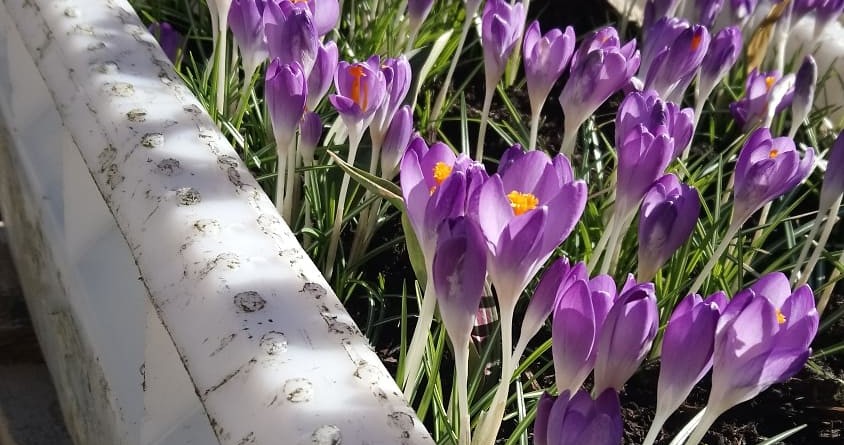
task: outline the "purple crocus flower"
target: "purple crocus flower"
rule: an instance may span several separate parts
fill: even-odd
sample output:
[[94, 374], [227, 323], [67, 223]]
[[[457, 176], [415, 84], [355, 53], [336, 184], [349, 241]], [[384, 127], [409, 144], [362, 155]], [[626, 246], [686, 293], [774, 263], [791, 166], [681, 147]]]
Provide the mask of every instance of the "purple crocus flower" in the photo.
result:
[[244, 62], [245, 72], [252, 73], [268, 57], [268, 53], [263, 21], [263, 13], [267, 0], [233, 0], [229, 9], [228, 22], [234, 39], [237, 44]]
[[525, 15], [523, 4], [519, 2], [512, 5], [504, 0], [487, 0], [484, 9], [482, 19], [482, 30], [481, 34], [487, 83], [490, 86], [490, 79], [496, 79], [492, 82], [493, 86], [497, 81], [502, 76], [508, 60], [520, 38], [524, 29]]
[[644, 80], [644, 89], [653, 89], [661, 96], [672, 102], [679, 102], [683, 97], [687, 88], [698, 69], [708, 49], [710, 42], [710, 37], [706, 28], [700, 25], [693, 25], [683, 31], [661, 51], [655, 56]]
[[184, 43], [184, 37], [167, 22], [154, 22], [149, 25], [148, 30], [156, 39], [167, 57], [169, 58], [171, 62], [176, 63], [177, 58]]
[[647, 78], [648, 73], [656, 57], [668, 48], [685, 30], [689, 29], [690, 25], [686, 20], [673, 17], [661, 17], [652, 24], [645, 28], [641, 52], [641, 61], [638, 76], [641, 80]]
[[594, 401], [587, 391], [580, 390], [572, 394], [566, 390], [556, 397], [544, 393], [538, 401], [536, 419], [534, 425], [534, 445], [618, 445], [623, 439], [623, 426], [618, 395], [613, 389], [607, 389]]
[[384, 100], [379, 108], [375, 112], [372, 124], [370, 130], [370, 134], [373, 141], [373, 147], [379, 150], [391, 121], [404, 100], [409, 90], [411, 83], [411, 68], [407, 59], [403, 55], [398, 58], [390, 58], [385, 60], [381, 66], [381, 70], [384, 76], [386, 85], [386, 94]]
[[485, 242], [477, 224], [473, 219], [461, 216], [444, 220], [439, 226], [436, 250], [433, 260], [432, 279], [440, 310], [440, 316], [455, 347], [462, 347], [469, 343], [475, 314], [477, 312], [482, 295], [486, 276], [486, 249]]
[[694, 229], [700, 210], [700, 200], [697, 190], [681, 182], [672, 173], [659, 178], [646, 194], [642, 202], [638, 232], [639, 236], [638, 257], [638, 278], [640, 282], [651, 281], [658, 270], [688, 238]]
[[678, 0], [648, 0], [645, 5], [643, 21], [643, 28], [647, 29], [656, 21], [666, 16], [673, 15], [678, 5]]
[[793, 93], [794, 75], [790, 74], [784, 77], [777, 71], [762, 73], [755, 69], [748, 76], [745, 87], [745, 94], [741, 99], [730, 104], [730, 112], [741, 127], [746, 131], [759, 126], [766, 126], [776, 113], [783, 111], [791, 104]]
[[615, 211], [617, 215], [624, 217], [634, 211], [643, 197], [654, 181], [661, 177], [674, 154], [674, 140], [664, 133], [655, 135], [651, 134], [644, 125], [640, 124], [625, 135], [621, 146], [618, 147], [618, 157]]
[[279, 58], [274, 58], [268, 67], [265, 79], [265, 96], [275, 136], [280, 145], [279, 150], [286, 148], [293, 139], [295, 132], [304, 113], [305, 99], [307, 95], [307, 83], [301, 66], [298, 62], [288, 63], [282, 63]]
[[792, 113], [792, 128], [789, 134], [793, 137], [797, 129], [808, 116], [813, 104], [818, 76], [818, 69], [814, 59], [810, 54], [804, 60], [797, 72], [795, 76], [795, 82], [793, 100], [791, 105]]
[[586, 37], [572, 57], [569, 78], [564, 87], [559, 98], [565, 117], [565, 128], [562, 152], [568, 156], [572, 153], [577, 129], [602, 103], [628, 83], [639, 66], [639, 54], [636, 50], [636, 43], [634, 39], [620, 47], [617, 31], [610, 26], [598, 30]]
[[430, 12], [433, 6], [434, 0], [407, 0], [407, 16], [412, 28], [419, 28]]
[[820, 194], [819, 209], [830, 209], [835, 201], [844, 193], [844, 132], [841, 132], [836, 139], [829, 151], [825, 174]]
[[305, 76], [309, 76], [316, 59], [318, 46], [317, 34], [312, 16], [306, 5], [291, 2], [287, 0], [283, 0], [279, 2], [271, 1], [266, 3], [263, 16], [268, 51], [270, 59], [279, 58], [284, 63], [298, 62], [302, 65]]
[[[653, 424], [648, 434], [650, 438], [655, 439], [663, 423], [683, 402], [696, 384], [711, 369], [716, 327], [721, 311], [725, 308], [728, 300], [724, 292], [718, 292], [703, 300], [698, 294], [690, 294], [681, 301], [673, 311], [664, 333], [657, 393], [657, 408]], [[654, 443], [646, 439], [643, 443]]]
[[554, 250], [573, 230], [584, 209], [586, 197], [586, 183], [574, 179], [570, 163], [564, 155], [558, 155], [552, 158], [542, 151], [523, 152], [520, 146], [513, 146], [504, 153], [498, 172], [489, 178], [480, 190], [478, 218], [491, 251], [489, 262], [490, 278], [496, 289], [502, 311], [512, 308], [525, 287]]
[[693, 5], [694, 11], [693, 17], [697, 23], [710, 28], [714, 25], [715, 21], [723, 6], [724, 0], [696, 0]]
[[313, 162], [315, 150], [318, 145], [321, 138], [323, 128], [321, 118], [317, 113], [311, 112], [305, 112], [300, 125], [300, 137], [298, 149], [302, 156], [306, 166], [310, 166]]
[[765, 204], [790, 190], [807, 177], [814, 165], [814, 152], [810, 147], [801, 161], [792, 139], [785, 137], [772, 138], [768, 128], [760, 128], [752, 133], [739, 153], [735, 171], [733, 221], [744, 221]]
[[737, 21], [744, 21], [751, 15], [752, 15], [756, 8], [759, 0], [730, 0], [731, 10], [732, 14]]
[[697, 100], [701, 101], [707, 98], [715, 87], [729, 71], [735, 63], [742, 50], [742, 37], [740, 29], [735, 26], [729, 26], [716, 33], [710, 44], [709, 49], [701, 64], [697, 85]]
[[315, 63], [308, 77], [308, 90], [307, 109], [314, 110], [325, 95], [330, 87], [337, 70], [338, 62], [338, 49], [334, 41], [329, 41], [318, 45]]
[[575, 274], [587, 275], [585, 269], [580, 272], [580, 263], [574, 267], [578, 269], [576, 273], [571, 266], [567, 258], [563, 257], [553, 262], [544, 272], [530, 300], [522, 322], [520, 341], [526, 341], [534, 336], [543, 325], [557, 303], [561, 292], [571, 284], [572, 278]]
[[367, 61], [350, 64], [344, 61], [339, 62], [337, 71], [334, 79], [336, 94], [329, 95], [329, 100], [339, 113], [348, 128], [360, 135], [372, 120], [376, 111], [381, 105], [386, 95], [386, 81], [383, 73], [380, 68], [380, 60], [378, 56], [372, 56]]
[[609, 388], [620, 391], [627, 380], [635, 373], [648, 351], [655, 336], [659, 319], [653, 283], [645, 283], [632, 286], [619, 295], [609, 312], [600, 333], [594, 370], [595, 390], [599, 392]]
[[398, 172], [398, 166], [408, 146], [413, 128], [412, 113], [409, 106], [405, 105], [399, 109], [393, 118], [385, 136], [380, 155], [381, 165], [381, 176], [386, 179], [391, 180], [395, 177]]
[[554, 308], [552, 323], [552, 348], [557, 391], [578, 391], [594, 367], [596, 356], [598, 338], [616, 295], [615, 282], [607, 275], [601, 275], [587, 281], [587, 272], [581, 262], [577, 264], [583, 268], [569, 274], [566, 281], [559, 286], [558, 300]]
[[[280, 0], [280, 2], [291, 2], [295, 4], [305, 3], [313, 18], [314, 27], [317, 34], [320, 37], [324, 36], [335, 28], [338, 22], [340, 13], [338, 0]], [[270, 2], [279, 2], [279, 0], [270, 0]]]
[[679, 151], [689, 143], [694, 133], [694, 114], [690, 108], [681, 109], [677, 104], [662, 101], [653, 90], [642, 92], [632, 92], [627, 95], [620, 105], [617, 113], [615, 139], [616, 147], [623, 146], [625, 138], [630, 135], [640, 125], [644, 125], [648, 132], [654, 135], [664, 134], [673, 139], [675, 148], [673, 157], [677, 156]]
[[551, 29], [542, 37], [538, 21], [533, 21], [524, 33], [523, 50], [525, 77], [531, 106], [533, 113], [539, 113], [552, 87], [567, 66], [573, 52], [576, 37], [573, 28], [569, 26], [564, 32], [557, 28]]
[[788, 279], [780, 272], [766, 274], [748, 288], [736, 294], [723, 311], [717, 323], [712, 368], [712, 386], [705, 414], [687, 443], [696, 445], [717, 417], [731, 407], [751, 399], [775, 383], [783, 382], [798, 372], [805, 364], [811, 352], [810, 345], [818, 329], [818, 316], [812, 291], [806, 284], [792, 291]]
[[818, 0], [816, 6], [815, 12], [816, 20], [814, 33], [816, 37], [820, 36], [829, 24], [838, 19], [844, 9], [844, 0]]

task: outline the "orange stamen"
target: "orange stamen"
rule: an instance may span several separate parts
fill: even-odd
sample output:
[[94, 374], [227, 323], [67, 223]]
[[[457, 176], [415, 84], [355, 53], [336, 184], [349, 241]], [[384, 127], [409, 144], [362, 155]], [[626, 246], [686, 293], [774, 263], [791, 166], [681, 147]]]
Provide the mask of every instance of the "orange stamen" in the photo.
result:
[[777, 79], [773, 76], [768, 76], [765, 78], [766, 90], [770, 91]]
[[537, 197], [535, 195], [528, 193], [521, 193], [514, 190], [509, 193], [507, 197], [510, 201], [515, 215], [521, 215], [537, 207], [539, 202]]
[[691, 49], [692, 51], [696, 51], [699, 47], [701, 43], [703, 37], [699, 34], [695, 34], [692, 38], [691, 43]]
[[365, 83], [361, 84], [361, 78], [366, 77], [366, 74], [362, 66], [354, 65], [348, 68], [349, 73], [353, 78], [351, 92], [351, 97], [354, 102], [359, 105], [362, 111], [366, 111], [368, 104], [368, 85]]
[[435, 182], [434, 186], [430, 188], [429, 193], [432, 195], [435, 191], [447, 178], [451, 174], [452, 170], [452, 166], [448, 165], [443, 162], [437, 162], [433, 169], [433, 178]]
[[769, 158], [772, 159], [776, 158], [778, 155], [778, 150], [774, 148], [775, 149], [771, 149], [769, 153]]
[[780, 325], [785, 323], [786, 322], [786, 318], [778, 308], [776, 311], [777, 323], [780, 324]]

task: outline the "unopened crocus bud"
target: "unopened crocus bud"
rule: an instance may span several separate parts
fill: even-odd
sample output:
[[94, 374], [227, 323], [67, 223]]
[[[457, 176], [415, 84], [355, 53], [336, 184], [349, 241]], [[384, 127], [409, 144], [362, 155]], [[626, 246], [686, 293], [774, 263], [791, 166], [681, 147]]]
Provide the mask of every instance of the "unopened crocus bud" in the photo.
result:
[[366, 61], [350, 64], [344, 61], [339, 62], [337, 71], [334, 78], [336, 94], [329, 95], [329, 99], [340, 114], [345, 124], [352, 130], [362, 134], [363, 130], [370, 124], [375, 112], [381, 105], [386, 94], [386, 81], [380, 67], [380, 59], [376, 55]]
[[626, 137], [639, 125], [644, 125], [648, 132], [654, 135], [665, 134], [674, 140], [674, 157], [687, 145], [693, 136], [694, 114], [690, 108], [681, 109], [677, 104], [662, 101], [654, 91], [650, 90], [641, 93], [636, 91], [629, 93], [621, 103], [617, 112], [615, 138], [616, 147], [621, 147]]
[[404, 100], [409, 90], [411, 83], [411, 68], [407, 59], [403, 55], [397, 58], [386, 59], [381, 66], [381, 70], [385, 78], [386, 94], [381, 106], [375, 112], [370, 130], [370, 135], [373, 141], [373, 146], [378, 148], [382, 144], [386, 133], [392, 121], [394, 116]]
[[680, 302], [672, 313], [664, 334], [661, 352], [657, 397], [657, 406], [656, 417], [664, 421], [681, 405], [696, 384], [711, 368], [717, 322], [721, 312], [726, 306], [728, 300], [724, 292], [717, 292], [704, 300], [697, 294], [690, 294]]
[[148, 30], [156, 39], [159, 43], [160, 46], [171, 62], [176, 63], [179, 53], [184, 43], [184, 37], [167, 22], [154, 22], [149, 25]]
[[619, 296], [610, 310], [600, 334], [598, 342], [594, 376], [595, 382], [595, 391], [600, 392], [610, 388], [620, 391], [624, 384], [636, 371], [649, 350], [655, 336], [659, 319], [653, 283], [645, 283], [633, 286]]
[[311, 112], [305, 112], [300, 125], [300, 142], [298, 148], [302, 156], [306, 166], [310, 166], [313, 162], [315, 150], [318, 145], [322, 135], [323, 128], [321, 118], [317, 113]]
[[253, 72], [268, 56], [263, 20], [263, 16], [266, 0], [233, 0], [229, 10], [228, 23], [243, 60], [245, 70], [249, 73]]
[[814, 58], [809, 54], [804, 60], [795, 76], [794, 94], [791, 106], [792, 110], [792, 127], [796, 130], [808, 116], [813, 103], [818, 75], [818, 70]]
[[775, 114], [787, 108], [791, 103], [793, 95], [794, 74], [783, 76], [777, 71], [762, 73], [754, 69], [749, 75], [746, 81], [745, 92], [744, 96], [739, 100], [730, 104], [730, 112], [741, 127], [747, 131], [770, 123], [768, 118], [772, 119]]
[[831, 208], [833, 204], [844, 192], [844, 131], [836, 139], [829, 151], [826, 169], [820, 195], [819, 208], [823, 210]]
[[319, 45], [315, 63], [308, 77], [308, 90], [307, 109], [314, 110], [325, 95], [330, 87], [337, 69], [338, 63], [338, 49], [334, 41], [329, 41]]
[[386, 179], [391, 180], [395, 177], [398, 172], [398, 166], [410, 141], [411, 135], [413, 129], [412, 112], [409, 106], [405, 105], [399, 109], [394, 116], [385, 136], [380, 155], [381, 157], [381, 176]]
[[700, 24], [707, 27], [711, 27], [714, 25], [715, 21], [723, 6], [724, 0], [696, 0], [693, 5], [694, 9], [694, 13], [693, 18]]
[[538, 404], [536, 418], [534, 425], [534, 445], [619, 445], [623, 438], [623, 425], [618, 395], [613, 389], [607, 389], [594, 401], [588, 392], [581, 390], [573, 393], [568, 391], [561, 392], [559, 396], [555, 397], [546, 394], [542, 395]]
[[265, 79], [265, 96], [273, 129], [276, 139], [280, 144], [279, 150], [285, 149], [291, 142], [304, 112], [305, 100], [307, 93], [307, 84], [304, 73], [298, 62], [288, 63], [282, 63], [277, 57], [268, 66]]
[[744, 221], [768, 202], [789, 191], [808, 176], [814, 164], [814, 150], [808, 147], [802, 161], [792, 139], [785, 137], [772, 138], [768, 128], [760, 128], [751, 134], [739, 153], [734, 175], [734, 194], [733, 221]]
[[704, 416], [689, 438], [687, 443], [696, 445], [719, 415], [733, 406], [753, 398], [773, 384], [785, 381], [803, 368], [811, 352], [810, 345], [818, 330], [818, 316], [812, 291], [807, 285], [800, 286], [792, 292], [788, 278], [779, 271], [765, 275], [752, 285], [734, 296], [723, 311], [717, 324], [712, 367], [712, 385]]
[[638, 76], [642, 81], [647, 78], [648, 72], [653, 64], [655, 58], [669, 47], [677, 38], [681, 33], [689, 28], [690, 24], [685, 20], [673, 17], [663, 17], [658, 19], [650, 25], [644, 29], [644, 33], [643, 42], [641, 48], [641, 61]]
[[598, 338], [615, 296], [615, 284], [609, 276], [603, 276], [587, 281], [587, 273], [584, 266], [578, 273], [570, 273], [566, 283], [561, 283], [558, 292], [558, 300], [554, 308], [552, 323], [552, 349], [556, 383], [558, 391], [575, 391], [579, 389], [592, 370], [595, 362]]
[[664, 176], [654, 183], [643, 199], [640, 215], [638, 234], [639, 243], [638, 250], [638, 278], [640, 282], [651, 281], [659, 269], [688, 238], [694, 229], [700, 210], [700, 200], [697, 190], [681, 182], [672, 173]]
[[533, 21], [525, 32], [523, 44], [523, 52], [525, 76], [532, 111], [537, 114], [541, 109], [551, 89], [567, 66], [574, 50], [575, 36], [573, 28], [569, 26], [564, 32], [557, 28], [551, 29], [542, 37], [538, 21]]
[[710, 44], [709, 49], [701, 64], [697, 90], [697, 100], [703, 100], [707, 98], [715, 87], [734, 65], [740, 54], [742, 49], [742, 37], [741, 32], [737, 26], [730, 26], [723, 29], [716, 33]]
[[439, 225], [436, 250], [433, 260], [432, 279], [443, 322], [455, 347], [462, 347], [468, 344], [474, 323], [474, 317], [481, 299], [486, 276], [486, 245], [480, 230], [473, 219], [463, 216], [459, 216], [444, 221]]
[[303, 71], [307, 77], [310, 73], [316, 60], [318, 44], [316, 31], [311, 13], [306, 6], [298, 3], [294, 4], [287, 0], [283, 0], [279, 2], [271, 1], [266, 3], [263, 16], [268, 51], [270, 59], [279, 58], [284, 63], [298, 62], [302, 65]]
[[647, 76], [644, 80], [644, 89], [653, 89], [662, 97], [669, 101], [676, 102], [681, 101], [689, 84], [696, 73], [708, 49], [710, 42], [710, 37], [706, 28], [700, 25], [695, 25], [686, 29], [653, 59], [652, 64], [647, 72]]
[[502, 76], [508, 60], [520, 38], [524, 29], [525, 15], [523, 4], [519, 2], [512, 5], [504, 0], [487, 0], [483, 11], [481, 36], [484, 56], [484, 63], [488, 84], [490, 79], [495, 79], [495, 83]]
[[651, 134], [644, 125], [640, 124], [622, 137], [622, 144], [618, 148], [618, 157], [616, 193], [616, 210], [617, 214], [624, 217], [634, 211], [647, 191], [655, 181], [663, 175], [674, 154], [674, 139], [664, 133]]
[[[560, 258], [550, 265], [543, 274], [536, 288], [523, 318], [520, 341], [526, 341], [534, 336], [539, 330], [551, 313], [562, 291], [569, 286], [574, 279], [572, 271], [567, 258]], [[582, 273], [584, 280], [586, 277], [586, 270], [582, 267]]]

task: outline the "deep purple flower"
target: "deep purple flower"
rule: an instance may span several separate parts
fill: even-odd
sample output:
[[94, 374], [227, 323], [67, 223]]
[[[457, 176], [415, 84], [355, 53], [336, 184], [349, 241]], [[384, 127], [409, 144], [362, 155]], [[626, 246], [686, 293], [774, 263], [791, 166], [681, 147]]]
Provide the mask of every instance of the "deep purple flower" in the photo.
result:
[[564, 257], [553, 262], [544, 272], [531, 298], [522, 321], [520, 341], [526, 341], [531, 338], [537, 333], [553, 310], [562, 292], [574, 281], [574, 277], [581, 275], [587, 279], [585, 267], [579, 263], [572, 268], [569, 264], [569, 260]]
[[338, 64], [338, 49], [334, 41], [329, 41], [318, 45], [317, 54], [314, 66], [308, 77], [308, 90], [307, 109], [314, 110], [325, 95], [330, 87], [336, 73]]
[[690, 25], [686, 20], [673, 17], [663, 17], [658, 19], [652, 24], [645, 28], [643, 40], [641, 48], [641, 62], [639, 68], [638, 77], [643, 80], [647, 78], [648, 72], [652, 66], [655, 58], [672, 44], [685, 30], [689, 29]]
[[735, 171], [733, 221], [744, 221], [765, 204], [790, 190], [807, 177], [814, 165], [814, 152], [810, 147], [801, 161], [792, 139], [786, 137], [772, 138], [768, 128], [760, 128], [752, 133], [739, 153]]
[[329, 95], [329, 100], [339, 113], [346, 124], [350, 128], [354, 127], [361, 132], [372, 120], [374, 114], [381, 105], [386, 95], [386, 81], [383, 73], [380, 68], [380, 60], [378, 56], [372, 56], [367, 61], [350, 64], [344, 61], [339, 62], [337, 71], [334, 79], [336, 94]]
[[729, 71], [735, 63], [741, 52], [743, 43], [740, 29], [734, 25], [723, 29], [716, 33], [710, 44], [709, 49], [701, 64], [700, 74], [698, 78], [698, 100], [703, 100], [708, 97], [711, 92], [720, 81]]
[[566, 391], [555, 397], [543, 393], [538, 403], [534, 427], [534, 445], [619, 445], [623, 437], [623, 426], [618, 395], [614, 390], [608, 389], [600, 394], [596, 400], [592, 399], [588, 392], [580, 390], [572, 394]]
[[717, 292], [704, 300], [697, 294], [690, 294], [680, 302], [672, 313], [664, 334], [661, 353], [661, 361], [657, 395], [657, 417], [664, 421], [681, 405], [696, 384], [711, 368], [716, 328], [721, 311], [725, 308], [728, 300], [724, 292]]
[[253, 71], [268, 57], [268, 53], [263, 21], [263, 14], [267, 0], [233, 0], [229, 9], [228, 22], [233, 36], [243, 58], [246, 71]]
[[557, 391], [577, 391], [593, 369], [596, 357], [597, 343], [602, 328], [616, 295], [615, 282], [607, 275], [602, 275], [589, 280], [584, 265], [577, 263], [582, 268], [569, 274], [565, 282], [561, 282], [558, 292], [558, 300], [554, 308], [552, 323], [552, 348]]
[[288, 63], [283, 63], [276, 57], [268, 66], [265, 78], [265, 97], [276, 140], [286, 148], [292, 140], [304, 112], [305, 101], [307, 94], [307, 84], [304, 73], [298, 62]]
[[643, 125], [651, 135], [666, 135], [674, 140], [674, 150], [673, 157], [677, 156], [682, 149], [688, 145], [694, 133], [694, 114], [690, 108], [681, 109], [677, 104], [662, 101], [653, 90], [642, 92], [632, 92], [627, 95], [619, 107], [616, 119], [615, 146], [620, 147], [624, 144], [625, 138], [631, 135], [638, 126]]
[[828, 159], [819, 201], [820, 203], [819, 208], [823, 210], [831, 208], [833, 204], [844, 192], [844, 132], [841, 132], [830, 149], [828, 155]]
[[461, 216], [444, 220], [439, 226], [436, 249], [433, 260], [432, 280], [440, 309], [440, 314], [449, 336], [456, 347], [463, 347], [469, 342], [474, 320], [483, 292], [486, 275], [486, 249], [485, 242], [477, 224], [473, 219]]
[[154, 22], [149, 25], [148, 30], [156, 39], [167, 57], [174, 63], [176, 62], [178, 55], [184, 43], [184, 37], [167, 22]]
[[525, 15], [523, 4], [519, 2], [512, 5], [504, 0], [487, 0], [484, 9], [482, 19], [482, 31], [481, 35], [484, 57], [484, 64], [486, 72], [487, 84], [490, 84], [489, 79], [495, 79], [495, 83], [502, 76], [509, 58], [518, 43], [524, 29]]
[[618, 296], [608, 314], [600, 333], [594, 370], [595, 390], [600, 392], [610, 388], [620, 391], [625, 383], [636, 371], [649, 350], [656, 333], [659, 320], [653, 283], [645, 283], [632, 286]]
[[564, 112], [565, 124], [565, 138], [569, 140], [564, 142], [562, 153], [569, 155], [573, 150], [574, 135], [581, 124], [605, 101], [629, 82], [639, 66], [639, 54], [636, 50], [636, 43], [634, 39], [620, 47], [617, 32], [613, 27], [604, 27], [587, 36], [572, 56], [570, 71], [570, 76], [561, 93], [559, 100]]
[[615, 211], [617, 215], [624, 217], [634, 211], [647, 191], [654, 182], [663, 175], [665, 169], [674, 155], [674, 140], [664, 133], [655, 135], [651, 134], [644, 125], [640, 124], [624, 135], [622, 144], [618, 148], [618, 158]]
[[644, 80], [644, 90], [653, 89], [661, 96], [670, 101], [677, 102], [681, 101], [687, 88], [698, 69], [708, 49], [710, 42], [710, 37], [706, 28], [700, 25], [693, 25], [684, 30], [671, 42], [654, 57]]
[[811, 55], [807, 55], [797, 72], [795, 76], [795, 82], [793, 100], [791, 105], [792, 111], [792, 136], [796, 130], [808, 116], [813, 104], [818, 76], [818, 69], [814, 59]]
[[540, 111], [552, 87], [568, 65], [570, 59], [573, 52], [576, 37], [573, 29], [569, 25], [564, 32], [557, 28], [551, 29], [542, 37], [538, 21], [533, 21], [524, 33], [523, 50], [525, 77], [532, 110], [536, 113]]
[[458, 156], [445, 144], [435, 143], [429, 149], [422, 138], [418, 137], [411, 141], [401, 163], [400, 174], [400, 181], [408, 218], [421, 247], [429, 274], [435, 250], [438, 226], [444, 220], [467, 214], [467, 207], [472, 206], [472, 199], [476, 198], [478, 189], [485, 181], [487, 176], [483, 166], [464, 155]]
[[641, 207], [639, 226], [638, 267], [638, 279], [642, 282], [652, 280], [658, 270], [688, 238], [694, 229], [700, 210], [700, 200], [697, 190], [681, 182], [672, 173], [664, 176], [654, 183], [643, 199]]
[[755, 69], [748, 76], [745, 87], [745, 94], [741, 99], [730, 104], [730, 111], [737, 122], [743, 129], [748, 130], [758, 126], [765, 126], [773, 116], [790, 106], [793, 94], [794, 75], [790, 74], [784, 77], [777, 71], [762, 73]]
[[716, 417], [731, 407], [754, 397], [774, 383], [783, 382], [798, 372], [805, 364], [810, 354], [810, 345], [818, 329], [818, 316], [812, 291], [807, 285], [800, 286], [792, 293], [789, 282], [784, 274], [776, 272], [764, 276], [748, 288], [738, 293], [729, 303], [718, 321], [714, 349], [711, 390], [706, 415]]
[[298, 149], [302, 156], [306, 166], [308, 166], [313, 162], [315, 149], [319, 144], [323, 130], [321, 118], [317, 113], [311, 112], [305, 112], [300, 125], [300, 139]]
[[373, 145], [380, 147], [389, 126], [392, 121], [394, 116], [404, 100], [408, 92], [411, 85], [411, 68], [407, 59], [403, 55], [398, 58], [390, 58], [385, 60], [380, 67], [385, 79], [386, 89], [386, 95], [381, 105], [375, 112], [370, 130], [370, 134], [373, 140]]
[[478, 212], [478, 218], [491, 252], [489, 263], [490, 278], [496, 289], [500, 305], [504, 307], [512, 307], [523, 290], [552, 252], [573, 230], [585, 207], [586, 187], [585, 182], [574, 179], [570, 163], [565, 156], [560, 155], [550, 158], [546, 153], [539, 151], [524, 152], [519, 145], [507, 150], [503, 156], [497, 173], [489, 178], [481, 189]]
[[384, 179], [392, 180], [398, 172], [398, 167], [401, 160], [409, 143], [413, 129], [412, 112], [409, 106], [405, 105], [399, 109], [393, 118], [385, 136], [380, 155], [381, 165], [381, 174]]
[[268, 51], [270, 59], [279, 58], [284, 63], [300, 62], [306, 77], [310, 74], [316, 59], [318, 46], [317, 34], [311, 13], [305, 5], [298, 3], [292, 3], [287, 0], [283, 0], [279, 2], [269, 1], [265, 4], [263, 18]]

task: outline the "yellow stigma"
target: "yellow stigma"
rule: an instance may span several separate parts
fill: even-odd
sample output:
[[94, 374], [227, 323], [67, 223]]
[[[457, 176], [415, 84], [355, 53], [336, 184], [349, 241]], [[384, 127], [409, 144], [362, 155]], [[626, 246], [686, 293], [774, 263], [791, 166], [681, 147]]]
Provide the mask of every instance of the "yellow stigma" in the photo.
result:
[[361, 78], [366, 77], [363, 67], [357, 65], [353, 65], [347, 69], [352, 77], [353, 76], [351, 96], [352, 100], [365, 112], [367, 110], [368, 102], [368, 84], [361, 82]]
[[765, 78], [766, 90], [770, 91], [777, 79], [773, 76], [768, 76]]
[[786, 322], [786, 318], [778, 308], [776, 311], [777, 323], [780, 324], [780, 325], [785, 323]]
[[528, 193], [521, 193], [515, 190], [510, 192], [507, 196], [510, 201], [515, 215], [521, 215], [528, 211], [536, 208], [539, 202], [535, 195]]
[[772, 159], [776, 158], [778, 155], [778, 150], [774, 148], [775, 149], [771, 149], [769, 153], [769, 158]]

